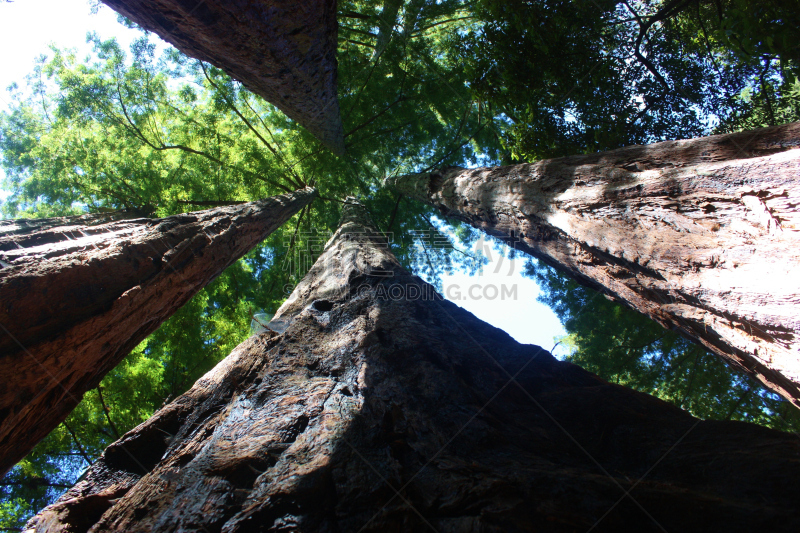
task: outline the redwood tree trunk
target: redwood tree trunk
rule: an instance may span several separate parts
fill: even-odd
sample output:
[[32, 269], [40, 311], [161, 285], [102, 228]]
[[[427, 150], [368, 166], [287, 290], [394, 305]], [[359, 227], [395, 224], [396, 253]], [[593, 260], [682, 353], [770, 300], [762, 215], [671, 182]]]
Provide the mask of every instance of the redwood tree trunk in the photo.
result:
[[429, 174], [403, 176], [390, 181], [400, 192], [438, 207], [444, 215], [456, 217], [538, 258], [583, 283], [621, 301], [668, 328], [678, 330], [800, 407], [800, 198], [800, 122], [748, 132], [630, 147], [601, 153], [547, 160], [532, 164], [476, 169], [449, 168]]
[[102, 0], [109, 6], [146, 29], [153, 32], [189, 56], [210, 62], [280, 109], [289, 117], [299, 123], [337, 154], [345, 153], [344, 140], [337, 95], [337, 35], [336, 0], [258, 0], [245, 2], [236, 0]]
[[702, 421], [656, 398], [605, 382], [574, 365], [558, 361], [538, 346], [524, 345], [435, 294], [432, 287], [402, 269], [357, 204], [346, 207], [343, 222], [318, 261], [274, 317], [288, 327], [282, 334], [270, 331], [249, 338], [187, 392], [108, 448], [79, 483], [27, 525], [36, 532], [173, 531], [243, 532], [276, 531], [453, 531], [596, 531], [796, 531], [800, 524], [795, 502], [800, 495], [800, 442], [795, 436], [744, 423]]
[[90, 226], [77, 224], [49, 227], [25, 232], [23, 220], [5, 226], [0, 239], [0, 445], [0, 472], [5, 473], [64, 419], [80, 401], [85, 391], [95, 388], [105, 374], [116, 366], [134, 347], [219, 274], [265, 238], [315, 197], [316, 190], [308, 189], [256, 202], [172, 216], [162, 219], [131, 219]]
[[0, 220], [0, 239], [4, 242], [9, 242], [9, 236], [18, 236], [61, 226], [93, 226], [115, 221], [126, 220], [146, 217], [144, 213], [132, 210], [123, 209], [105, 212], [91, 213], [76, 216], [26, 219], [12, 219]]

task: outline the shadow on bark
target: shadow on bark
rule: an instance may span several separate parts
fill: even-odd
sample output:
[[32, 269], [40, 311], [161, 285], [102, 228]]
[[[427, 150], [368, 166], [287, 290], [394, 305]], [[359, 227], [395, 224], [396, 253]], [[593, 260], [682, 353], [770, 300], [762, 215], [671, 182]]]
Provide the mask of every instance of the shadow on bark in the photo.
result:
[[796, 207], [800, 201], [797, 178], [800, 161], [800, 122], [754, 131], [654, 144], [504, 167], [469, 169], [451, 167], [434, 173], [396, 177], [386, 181], [399, 192], [436, 206], [443, 215], [460, 219], [561, 271], [580, 283], [601, 292], [698, 343], [800, 407], [800, 319], [795, 311], [800, 302], [800, 216]]
[[188, 300], [316, 197], [316, 191], [310, 188], [249, 203], [181, 214], [160, 219], [124, 218], [128, 214], [98, 215], [34, 221], [16, 220], [0, 225], [0, 416], [0, 473], [8, 470], [69, 415], [87, 391], [97, 386], [106, 374]]
[[[656, 398], [605, 382], [574, 365], [558, 361], [540, 347], [521, 344], [453, 304], [435, 297], [431, 287], [403, 270], [368, 226], [353, 223], [349, 233], [340, 228], [315, 266], [275, 316], [290, 324], [282, 335], [270, 331], [250, 338], [185, 394], [110, 447], [85, 478], [28, 525], [38, 531], [86, 531], [68, 518], [103, 494], [113, 495], [92, 531], [469, 531], [616, 531], [796, 530], [800, 523], [794, 504], [800, 496], [800, 440], [795, 436], [744, 423], [701, 421]], [[149, 446], [151, 460], [112, 461], [112, 457], [134, 457]]]

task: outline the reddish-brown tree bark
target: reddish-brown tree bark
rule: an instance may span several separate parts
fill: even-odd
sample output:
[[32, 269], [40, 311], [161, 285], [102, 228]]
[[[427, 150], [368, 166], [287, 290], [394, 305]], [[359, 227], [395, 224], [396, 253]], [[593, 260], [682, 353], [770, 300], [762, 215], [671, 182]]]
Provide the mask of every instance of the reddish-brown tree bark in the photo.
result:
[[255, 202], [156, 219], [139, 218], [92, 225], [68, 224], [25, 231], [26, 221], [7, 223], [0, 234], [0, 425], [0, 471], [4, 473], [31, 450], [33, 446], [59, 424], [79, 402], [86, 391], [96, 387], [105, 374], [117, 365], [133, 348], [222, 271], [254, 247], [315, 197], [316, 190], [307, 189]]
[[147, 217], [144, 213], [132, 210], [122, 209], [117, 210], [65, 217], [38, 218], [26, 219], [10, 219], [0, 220], [0, 237], [5, 241], [9, 241], [8, 236], [19, 236], [60, 226], [92, 226], [115, 221]]
[[796, 531], [800, 524], [795, 502], [800, 495], [800, 441], [795, 436], [744, 423], [701, 421], [656, 398], [605, 382], [574, 365], [558, 361], [538, 346], [524, 345], [435, 294], [432, 287], [401, 268], [359, 206], [346, 206], [342, 224], [317, 262], [274, 317], [288, 327], [281, 334], [271, 331], [251, 337], [186, 393], [109, 447], [79, 483], [27, 524], [35, 532], [274, 531], [314, 532], [327, 531], [549, 531]]
[[444, 215], [458, 218], [525, 251], [588, 286], [593, 287], [698, 342], [800, 407], [800, 160], [800, 122], [748, 132], [642, 146], [505, 167], [471, 169], [451, 168], [429, 174], [402, 176], [389, 181], [398, 191], [436, 206]]
[[153, 32], [189, 56], [210, 62], [280, 109], [289, 117], [299, 123], [337, 154], [343, 154], [345, 149], [337, 93], [337, 25], [335, 0], [305, 0], [298, 2], [287, 0], [193, 0], [189, 1], [167, 0], [102, 0], [109, 6], [146, 29]]

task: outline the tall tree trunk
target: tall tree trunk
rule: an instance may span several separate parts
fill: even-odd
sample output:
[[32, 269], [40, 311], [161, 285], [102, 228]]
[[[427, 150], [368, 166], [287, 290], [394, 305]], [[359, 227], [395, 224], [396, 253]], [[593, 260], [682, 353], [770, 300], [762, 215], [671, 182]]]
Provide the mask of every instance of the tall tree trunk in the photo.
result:
[[428, 174], [402, 176], [389, 181], [400, 192], [436, 206], [444, 215], [456, 217], [534, 256], [583, 283], [621, 301], [668, 328], [678, 330], [800, 407], [800, 210], [800, 122], [748, 132], [642, 146], [505, 167], [471, 169], [451, 168]]
[[244, 84], [248, 89], [264, 98], [300, 124], [337, 154], [343, 154], [345, 149], [337, 92], [337, 37], [336, 0], [262, 0], [247, 2], [234, 2], [219, 0], [180, 1], [176, 0], [101, 0], [107, 5], [144, 28], [155, 33], [189, 56], [210, 62]]
[[158, 219], [139, 218], [96, 225], [64, 225], [31, 232], [9, 231], [0, 236], [0, 413], [0, 471], [6, 472], [64, 419], [80, 401], [85, 392], [97, 386], [105, 374], [116, 366], [135, 346], [220, 273], [254, 247], [316, 196], [314, 188], [246, 204], [206, 210]]
[[800, 495], [800, 442], [795, 436], [744, 423], [701, 421], [656, 398], [605, 382], [574, 365], [559, 361], [537, 346], [522, 344], [437, 295], [431, 286], [402, 269], [359, 205], [346, 205], [341, 225], [310, 272], [275, 315], [287, 328], [251, 336], [187, 392], [108, 448], [79, 483], [27, 525], [36, 532], [173, 531], [246, 532], [259, 531], [588, 531], [661, 531], [796, 531], [800, 524], [795, 502]]
[[7, 242], [11, 236], [18, 236], [61, 226], [93, 226], [115, 221], [126, 220], [146, 217], [145, 213], [134, 210], [122, 209], [118, 210], [106, 211], [74, 216], [25, 219], [12, 219], [0, 220], [0, 240]]

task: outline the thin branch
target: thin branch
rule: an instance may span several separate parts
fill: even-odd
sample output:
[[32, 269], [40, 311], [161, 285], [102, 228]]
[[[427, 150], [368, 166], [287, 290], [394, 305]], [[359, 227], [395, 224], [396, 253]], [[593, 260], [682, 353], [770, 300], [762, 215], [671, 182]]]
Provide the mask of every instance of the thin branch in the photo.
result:
[[394, 102], [384, 109], [363, 123], [348, 132], [344, 136], [345, 138], [349, 136], [370, 124], [382, 116], [398, 103], [407, 99], [401, 95]]
[[135, 124], [130, 117], [128, 113], [122, 97], [119, 85], [117, 85], [119, 100], [125, 117], [129, 125], [122, 124], [128, 129], [132, 129], [135, 135], [143, 142], [153, 149], [158, 151], [178, 149], [204, 157], [218, 164], [223, 165], [222, 161], [215, 157], [204, 152], [193, 149], [184, 145], [168, 145], [156, 146], [145, 137], [141, 131]]
[[347, 42], [353, 44], [371, 48], [375, 50], [375, 46], [370, 44], [359, 41], [351, 40], [352, 39], [341, 38], [342, 42]]
[[678, 368], [693, 354], [690, 350], [689, 352], [684, 354], [683, 356], [676, 360], [672, 362], [668, 368], [664, 372], [664, 376], [670, 376], [674, 370]]
[[475, 19], [478, 17], [469, 16], [463, 17], [453, 18], [438, 22], [420, 29], [415, 32], [411, 35], [418, 35], [423, 33], [429, 29], [445, 24], [458, 21]]
[[[703, 35], [703, 40], [706, 46], [707, 52], [720, 80], [722, 80], [723, 76], [721, 70], [717, 61], [708, 37], [708, 32], [706, 28], [701, 14], [699, 1], [696, 6], [697, 8], [697, 20]], [[732, 99], [726, 86], [724, 89], [726, 93], [727, 99]]]
[[378, 136], [382, 135], [387, 134], [414, 124], [414, 122], [409, 122], [390, 128], [384, 129], [365, 136], [345, 145], [347, 149], [365, 140]]
[[419, 239], [421, 240], [419, 241], [422, 246], [426, 259], [426, 260], [431, 271], [431, 277], [435, 279], [436, 275], [436, 271], [433, 266], [427, 247], [423, 239]]
[[294, 192], [291, 188], [286, 186], [282, 184], [269, 179], [251, 171], [240, 169], [241, 171], [246, 173], [250, 175], [256, 179], [258, 179], [283, 190], [286, 192]]
[[468, 253], [461, 250], [457, 247], [450, 241], [449, 237], [441, 232], [432, 222], [426, 215], [422, 214], [420, 216], [424, 219], [429, 226], [439, 235], [443, 237], [451, 245], [445, 249], [456, 251], [468, 258], [475, 260], [476, 257]]
[[773, 108], [766, 82], [765, 76], [771, 65], [771, 58], [765, 58], [765, 66], [761, 73], [759, 77], [762, 91], [767, 107], [769, 118], [769, 125], [772, 126], [776, 125], [776, 122]]
[[400, 194], [399, 193], [396, 203], [392, 212], [390, 218], [387, 228], [387, 233], [392, 231], [392, 229], [398, 210], [401, 201], [404, 195]]
[[631, 18], [608, 21], [608, 25], [616, 25], [623, 24], [636, 21], [638, 23], [638, 19], [634, 17]]
[[[360, 97], [370, 80], [377, 66], [379, 61], [387, 47], [384, 47], [374, 58], [371, 62], [371, 67], [366, 79], [357, 92], [354, 93], [353, 102], [345, 114], [345, 115], [349, 116], [354, 108], [357, 104]], [[404, 46], [408, 39], [404, 38]], [[364, 68], [357, 73], [360, 75]], [[394, 33], [394, 28], [392, 31], [392, 36]]]
[[[206, 70], [204, 63], [200, 60], [200, 65], [206, 79], [211, 85], [215, 89], [222, 95], [227, 105], [245, 124], [270, 151], [281, 162], [281, 157], [275, 149], [271, 145], [253, 126], [250, 122], [227, 97], [219, 88], [215, 82], [211, 79]], [[301, 181], [295, 182], [289, 178], [286, 178], [295, 186], [301, 188], [305, 186]]]
[[134, 195], [139, 201], [141, 206], [144, 206], [146, 203], [142, 197], [125, 179], [121, 177], [117, 178], [112, 172], [106, 171], [107, 175], [118, 181]]
[[245, 93], [243, 100], [248, 108], [257, 118], [262, 126], [267, 132], [275, 145], [276, 150], [280, 156], [280, 160], [289, 170], [293, 175], [298, 183], [303, 183], [303, 180], [294, 172], [292, 167], [289, 166], [287, 159], [274, 135], [271, 130], [258, 113], [253, 108], [249, 103], [249, 102]]
[[473, 140], [476, 135], [481, 132], [488, 123], [489, 122], [484, 122], [471, 136], [458, 146], [454, 148], [444, 156], [428, 167], [421, 172], [423, 173], [428, 172], [437, 166], [453, 154], [457, 150], [461, 148]]
[[109, 410], [105, 402], [100, 385], [98, 385], [96, 389], [104, 412], [107, 420], [112, 431], [118, 441], [121, 437], [115, 425], [111, 419]]
[[339, 25], [339, 29], [349, 31], [360, 34], [373, 37], [377, 37], [377, 35], [371, 32], [366, 31], [357, 29], [342, 25]]
[[296, 238], [299, 231], [300, 225], [303, 218], [309, 207], [310, 206], [304, 206], [300, 213], [297, 221], [295, 230], [292, 236], [286, 255], [286, 262], [290, 261], [291, 255], [296, 242]]
[[353, 11], [345, 11], [339, 13], [339, 16], [346, 18], [350, 18], [364, 20], [370, 20], [372, 17], [368, 15], [364, 15]]
[[69, 433], [78, 448], [80, 454], [89, 466], [91, 467], [92, 461], [87, 453], [81, 444], [73, 430], [69, 426], [65, 421], [62, 423]]
[[639, 346], [633, 347], [626, 344], [620, 346], [628, 349], [636, 351], [641, 350], [657, 342], [665, 337], [668, 332], [668, 330], [661, 335], [656, 338], [645, 343]]
[[335, 202], [343, 204], [343, 205], [348, 203], [347, 202], [339, 199], [326, 197], [321, 195], [316, 196], [321, 200], [326, 201]]
[[306, 154], [298, 159], [296, 162], [291, 165], [290, 170], [293, 170], [298, 164], [302, 162], [308, 158], [316, 155], [322, 152], [325, 148], [321, 147], [320, 147], [315, 150]]
[[695, 356], [695, 358], [691, 372], [689, 384], [683, 398], [678, 406], [682, 408], [684, 404], [690, 395], [692, 390], [698, 361], [700, 355], [700, 351], [698, 350]]
[[740, 396], [725, 418], [723, 420], [730, 420], [732, 417], [739, 409], [745, 400], [753, 391], [752, 387], [748, 386], [746, 389]]
[[668, 89], [671, 89], [670, 85], [662, 75], [658, 71], [653, 63], [641, 53], [641, 45], [644, 38], [651, 27], [656, 23], [664, 20], [675, 15], [695, 0], [671, 0], [644, 22], [642, 18], [632, 7], [628, 2], [624, 0], [624, 3], [628, 9], [634, 16], [639, 24], [640, 30], [633, 48], [634, 54], [638, 61], [646, 67], [660, 83]]

